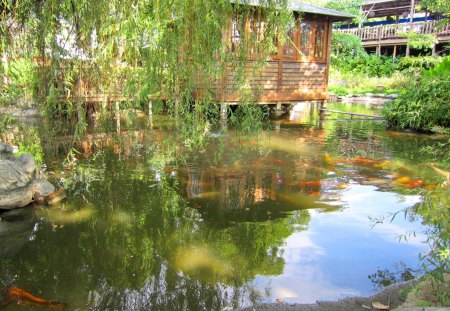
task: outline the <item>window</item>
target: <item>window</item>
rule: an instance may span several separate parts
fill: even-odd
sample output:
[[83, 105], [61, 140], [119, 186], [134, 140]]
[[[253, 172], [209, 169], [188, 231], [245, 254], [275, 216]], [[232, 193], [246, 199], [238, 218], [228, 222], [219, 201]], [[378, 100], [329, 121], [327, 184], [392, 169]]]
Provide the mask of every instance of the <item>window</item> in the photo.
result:
[[237, 17], [235, 15], [232, 20], [231, 35], [231, 51], [233, 52], [237, 51], [239, 45], [241, 41], [241, 31], [239, 28], [239, 21]]
[[262, 21], [258, 18], [251, 18], [249, 21], [249, 39], [251, 56], [254, 56], [259, 53], [259, 48], [258, 44], [264, 39], [264, 22]]
[[294, 45], [295, 43], [295, 27], [291, 27], [288, 32], [287, 34], [287, 38], [285, 44], [283, 48], [283, 57], [294, 58], [295, 58], [296, 54], [296, 49]]
[[314, 58], [316, 59], [323, 60], [324, 58], [325, 38], [325, 25], [323, 24], [316, 24], [315, 27], [314, 51]]
[[302, 22], [300, 25], [300, 46], [299, 48], [303, 59], [308, 60], [310, 55], [311, 35], [311, 23], [309, 22]]
[[252, 36], [252, 40], [254, 40], [256, 42], [260, 42], [263, 40], [264, 30], [264, 22], [258, 19], [252, 18], [249, 23], [250, 25], [250, 33]]

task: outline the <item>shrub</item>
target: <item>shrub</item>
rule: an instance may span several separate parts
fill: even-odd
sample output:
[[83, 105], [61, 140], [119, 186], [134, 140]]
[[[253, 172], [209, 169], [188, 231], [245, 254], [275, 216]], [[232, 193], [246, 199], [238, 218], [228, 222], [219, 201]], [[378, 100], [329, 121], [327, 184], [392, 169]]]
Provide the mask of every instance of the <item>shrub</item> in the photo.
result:
[[352, 35], [335, 33], [332, 38], [332, 45], [331, 66], [336, 69], [345, 72], [357, 73], [367, 75], [371, 77], [391, 76], [395, 70], [396, 66], [396, 60], [394, 60], [390, 57], [383, 56], [369, 55], [363, 48], [359, 37]]
[[450, 128], [450, 56], [430, 70], [424, 70], [418, 79], [417, 83], [413, 84], [407, 88], [406, 92], [393, 102], [385, 106], [382, 112], [389, 126], [404, 128], [408, 128], [420, 131], [440, 131], [444, 128]]
[[399, 70], [403, 70], [411, 68], [415, 68], [430, 69], [437, 65], [438, 63], [442, 61], [442, 57], [428, 56], [421, 56], [419, 57], [405, 57], [401, 58], [398, 62], [397, 67]]

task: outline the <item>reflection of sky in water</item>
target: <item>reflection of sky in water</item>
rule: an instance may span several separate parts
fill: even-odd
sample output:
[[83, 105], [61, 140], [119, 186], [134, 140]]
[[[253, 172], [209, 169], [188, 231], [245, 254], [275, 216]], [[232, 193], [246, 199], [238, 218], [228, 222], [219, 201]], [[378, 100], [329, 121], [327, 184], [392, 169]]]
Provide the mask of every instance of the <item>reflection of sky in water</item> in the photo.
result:
[[282, 299], [287, 302], [310, 303], [320, 300], [329, 300], [342, 298], [353, 295], [369, 295], [373, 293], [373, 286], [368, 277], [379, 269], [393, 269], [395, 264], [401, 262], [412, 268], [416, 268], [418, 253], [426, 247], [421, 242], [426, 238], [418, 232], [415, 238], [411, 237], [408, 243], [399, 242], [399, 236], [412, 231], [420, 225], [416, 222], [412, 223], [405, 219], [402, 212], [393, 221], [377, 225], [371, 229], [372, 224], [368, 217], [383, 217], [419, 202], [419, 196], [403, 196], [393, 193], [376, 191], [376, 187], [370, 186], [352, 185], [342, 195], [342, 201], [346, 207], [343, 211], [330, 213], [320, 213], [310, 210], [312, 217], [307, 230], [295, 233], [286, 240], [283, 256], [286, 262], [283, 275], [274, 277], [266, 276], [258, 276], [252, 284], [261, 289], [271, 288], [271, 295], [266, 301], [272, 301], [277, 298]]

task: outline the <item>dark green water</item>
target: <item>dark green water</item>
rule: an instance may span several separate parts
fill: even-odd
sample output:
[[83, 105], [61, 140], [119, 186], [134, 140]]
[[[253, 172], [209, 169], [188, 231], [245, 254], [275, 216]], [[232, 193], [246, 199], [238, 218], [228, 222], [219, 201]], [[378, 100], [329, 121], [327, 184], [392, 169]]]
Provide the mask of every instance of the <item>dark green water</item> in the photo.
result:
[[[164, 117], [154, 117], [151, 124], [147, 118], [122, 123], [120, 132], [92, 127], [88, 137], [75, 146], [79, 153], [65, 159], [70, 147], [70, 133], [64, 133], [65, 127], [45, 120], [16, 133], [13, 140], [32, 138], [32, 147], [46, 165], [45, 172], [51, 181], [66, 190], [69, 198], [61, 204], [51, 207], [31, 207], [0, 215], [0, 276], [2, 288], [19, 287], [39, 297], [67, 303], [67, 310], [224, 310], [279, 299], [289, 303], [309, 303], [318, 300], [331, 300], [353, 295], [368, 295], [418, 268], [418, 252], [426, 250], [420, 220], [398, 217], [394, 221], [372, 226], [371, 218], [382, 217], [416, 204], [421, 200], [417, 189], [410, 189], [409, 183], [434, 175], [419, 157], [418, 149], [434, 141], [428, 136], [386, 131], [380, 122], [354, 121], [328, 121], [317, 127], [313, 122], [273, 121], [270, 130], [256, 137], [242, 135], [233, 130], [210, 130], [205, 134], [208, 142], [204, 147], [188, 149], [189, 142], [180, 138], [175, 126]], [[412, 231], [417, 233], [406, 243], [398, 237]], [[20, 310], [25, 307], [9, 304], [4, 310]]]

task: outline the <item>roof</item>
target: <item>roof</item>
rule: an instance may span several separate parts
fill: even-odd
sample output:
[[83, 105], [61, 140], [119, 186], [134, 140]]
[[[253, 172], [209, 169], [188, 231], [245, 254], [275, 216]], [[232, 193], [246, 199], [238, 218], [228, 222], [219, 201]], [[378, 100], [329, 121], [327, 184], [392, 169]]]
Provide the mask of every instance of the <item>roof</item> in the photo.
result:
[[[411, 10], [411, 0], [364, 0], [361, 5], [361, 10], [366, 14], [372, 13], [367, 16], [371, 17], [398, 16], [405, 12], [405, 14], [409, 14]], [[419, 0], [414, 0], [414, 6], [421, 1]]]
[[355, 16], [350, 14], [331, 9], [321, 7], [299, 2], [300, 1], [295, 1], [291, 0], [289, 5], [290, 6], [288, 7], [294, 11], [315, 14], [330, 16], [339, 18], [339, 20], [344, 19], [350, 19], [355, 18]]
[[[290, 0], [288, 8], [295, 12], [300, 12], [319, 15], [330, 16], [335, 21], [341, 21], [351, 19], [356, 17], [350, 14], [331, 9], [325, 8], [304, 3], [300, 2], [296, 0]], [[262, 0], [229, 0], [233, 3], [237, 3], [245, 5], [246, 4], [254, 6], [265, 6], [266, 1]]]

